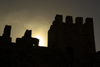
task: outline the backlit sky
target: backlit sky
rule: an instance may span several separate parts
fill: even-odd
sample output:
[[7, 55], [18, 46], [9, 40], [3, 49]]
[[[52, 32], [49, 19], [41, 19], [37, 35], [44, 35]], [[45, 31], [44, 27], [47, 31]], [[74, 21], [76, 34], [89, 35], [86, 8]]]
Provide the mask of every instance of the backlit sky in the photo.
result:
[[42, 39], [43, 37], [45, 47], [47, 44], [47, 33], [50, 27], [50, 26], [52, 23], [56, 14], [60, 14], [63, 15], [64, 20], [63, 21], [65, 20], [65, 16], [69, 15], [72, 16], [73, 16], [73, 22], [75, 19], [75, 17], [83, 17], [85, 19], [87, 17], [92, 17], [94, 21], [95, 40], [96, 48], [97, 51], [100, 51], [100, 33], [99, 29], [100, 23], [100, 10], [99, 3], [100, 5], [100, 0], [0, 0], [0, 35], [2, 35], [4, 28], [5, 25], [12, 25], [11, 37], [13, 38], [13, 42], [15, 42], [15, 40], [17, 37], [21, 37], [23, 36], [26, 29], [31, 29], [32, 31], [32, 35], [33, 37], [37, 36], [41, 36]]

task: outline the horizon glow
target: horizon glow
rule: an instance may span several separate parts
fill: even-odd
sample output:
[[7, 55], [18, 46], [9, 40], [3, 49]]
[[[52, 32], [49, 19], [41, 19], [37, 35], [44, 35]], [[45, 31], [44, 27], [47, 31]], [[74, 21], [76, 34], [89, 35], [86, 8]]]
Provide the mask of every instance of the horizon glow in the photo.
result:
[[42, 37], [38, 35], [39, 36], [36, 36], [34, 37], [39, 39], [39, 46], [44, 46], [44, 41]]

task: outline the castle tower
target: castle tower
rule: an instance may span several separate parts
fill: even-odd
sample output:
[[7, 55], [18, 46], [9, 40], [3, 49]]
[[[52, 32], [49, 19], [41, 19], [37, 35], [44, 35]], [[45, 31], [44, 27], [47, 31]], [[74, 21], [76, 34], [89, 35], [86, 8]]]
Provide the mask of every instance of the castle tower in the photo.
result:
[[51, 26], [49, 31], [48, 32], [48, 47], [52, 48], [56, 48], [66, 52], [68, 54], [76, 56], [74, 57], [81, 56], [93, 53], [95, 52], [95, 47], [94, 36], [93, 23], [93, 19], [91, 18], [86, 18], [86, 20], [84, 24], [83, 23], [83, 18], [81, 17], [76, 17], [75, 22], [74, 24], [73, 21], [72, 16], [66, 16], [66, 19], [65, 24], [62, 20], [62, 15], [56, 15], [55, 20], [54, 20], [52, 25]]

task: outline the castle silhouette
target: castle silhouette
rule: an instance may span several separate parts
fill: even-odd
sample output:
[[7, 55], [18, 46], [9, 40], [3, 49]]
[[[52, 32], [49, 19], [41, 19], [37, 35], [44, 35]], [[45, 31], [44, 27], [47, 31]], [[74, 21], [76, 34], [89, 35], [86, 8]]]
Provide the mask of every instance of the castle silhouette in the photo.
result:
[[73, 21], [72, 16], [66, 16], [66, 20], [64, 23], [62, 20], [62, 15], [56, 15], [55, 19], [52, 24], [49, 31], [48, 32], [48, 47], [39, 47], [38, 42], [39, 44], [39, 39], [35, 38], [32, 38], [31, 35], [32, 30], [27, 30], [22, 38], [18, 38], [16, 39], [16, 43], [12, 43], [12, 38], [10, 37], [11, 31], [11, 26], [7, 25], [5, 26], [3, 35], [1, 36], [0, 37], [0, 67], [100, 67], [100, 52], [96, 52], [95, 46], [94, 35], [93, 22], [93, 18], [87, 18], [85, 19], [85, 23], [83, 23], [83, 18], [81, 17], [76, 17], [75, 22], [74, 24]]

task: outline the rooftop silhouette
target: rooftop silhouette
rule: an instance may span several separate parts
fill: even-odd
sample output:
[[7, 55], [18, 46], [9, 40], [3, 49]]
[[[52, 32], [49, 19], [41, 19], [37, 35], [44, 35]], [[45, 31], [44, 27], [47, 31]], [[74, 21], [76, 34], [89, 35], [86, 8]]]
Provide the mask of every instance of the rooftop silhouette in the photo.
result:
[[94, 37], [94, 31], [93, 22], [93, 18], [87, 18], [85, 19], [85, 23], [83, 23], [83, 18], [81, 17], [76, 17], [75, 22], [74, 24], [72, 16], [66, 16], [66, 21], [64, 22], [61, 20], [63, 19], [62, 15], [56, 15], [55, 20], [54, 19], [53, 23], [48, 31], [48, 47], [39, 47], [39, 39], [32, 37], [31, 38], [32, 30], [27, 29], [23, 37], [21, 38], [16, 38], [16, 43], [12, 43], [12, 39], [10, 35], [11, 33], [11, 26], [7, 25], [5, 26], [3, 35], [1, 36], [0, 37], [0, 67], [100, 67], [100, 52], [96, 52]]

